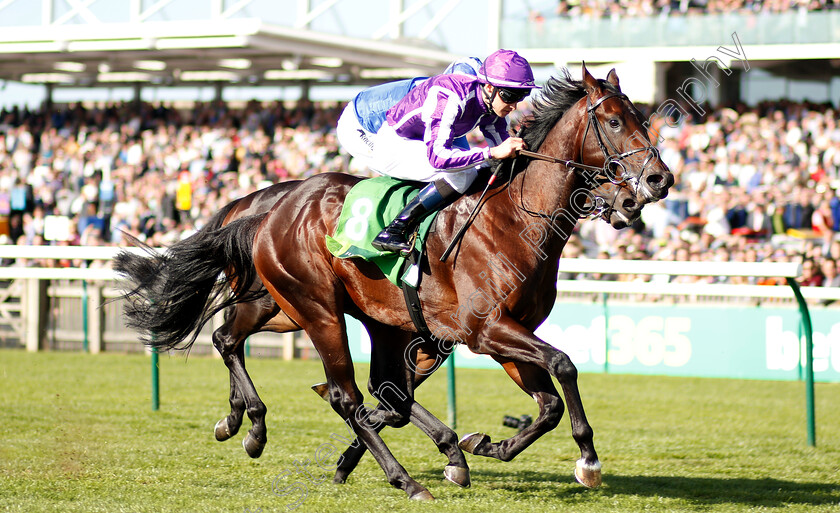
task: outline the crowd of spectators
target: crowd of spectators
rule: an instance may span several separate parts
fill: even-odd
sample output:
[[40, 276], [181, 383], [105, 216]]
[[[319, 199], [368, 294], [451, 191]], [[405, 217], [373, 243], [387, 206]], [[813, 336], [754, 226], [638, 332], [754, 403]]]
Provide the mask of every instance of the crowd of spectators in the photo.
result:
[[88, 110], [80, 106], [45, 113], [14, 109], [0, 113], [0, 213], [8, 222], [0, 231], [15, 244], [78, 244], [119, 243], [124, 231], [152, 245], [169, 245], [192, 231], [224, 205], [272, 182], [307, 177], [315, 173], [346, 170], [346, 157], [341, 155], [333, 129], [340, 111], [304, 103], [288, 110], [281, 103], [266, 107], [253, 102], [234, 112], [223, 103], [197, 104], [190, 110], [123, 104]]
[[530, 10], [529, 19], [537, 23], [551, 17], [564, 17], [569, 18], [588, 17], [592, 18], [617, 16], [624, 17], [642, 17], [662, 15], [666, 16], [683, 15], [691, 16], [696, 15], [739, 13], [745, 14], [756, 13], [779, 13], [799, 10], [816, 11], [836, 9], [840, 6], [840, 2], [833, 0], [559, 0], [554, 9], [546, 11], [542, 10]]
[[[78, 105], [45, 112], [16, 109], [0, 112], [0, 243], [70, 245], [120, 244], [124, 232], [155, 246], [167, 246], [192, 233], [222, 206], [268, 184], [329, 171], [361, 172], [338, 146], [334, 129], [342, 105], [317, 106], [303, 101], [292, 108], [281, 103], [263, 105], [253, 102], [236, 109], [217, 101], [183, 109], [129, 103], [86, 109]], [[600, 221], [583, 221], [563, 256], [699, 261], [799, 261], [804, 265], [803, 284], [840, 286], [840, 124], [832, 106], [781, 101], [748, 107], [710, 109], [707, 117], [661, 120], [654, 128], [662, 135], [661, 156], [677, 178], [667, 199], [644, 207], [641, 220], [629, 229], [617, 231]], [[774, 283], [773, 279], [730, 280], [734, 282]], [[649, 278], [623, 275], [603, 278], [634, 280]], [[675, 281], [696, 281], [702, 278], [680, 277]]]

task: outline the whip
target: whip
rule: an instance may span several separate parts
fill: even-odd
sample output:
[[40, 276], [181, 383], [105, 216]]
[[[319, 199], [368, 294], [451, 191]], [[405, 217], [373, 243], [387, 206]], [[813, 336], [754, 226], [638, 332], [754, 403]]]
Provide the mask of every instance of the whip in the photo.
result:
[[483, 199], [491, 186], [495, 181], [497, 177], [500, 173], [503, 166], [500, 163], [490, 177], [484, 190], [480, 196], [473, 209], [466, 221], [455, 235], [453, 239], [440, 258], [440, 262], [445, 262], [451, 252], [462, 237], [469, 226], [481, 205]]

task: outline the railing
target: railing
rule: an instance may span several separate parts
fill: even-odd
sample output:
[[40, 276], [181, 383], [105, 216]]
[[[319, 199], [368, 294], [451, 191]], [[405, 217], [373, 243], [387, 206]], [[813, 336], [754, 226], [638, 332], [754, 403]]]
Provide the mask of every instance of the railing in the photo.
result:
[[[30, 260], [51, 259], [65, 259], [98, 263], [99, 267], [54, 268], [50, 267], [0, 267], [0, 281], [5, 287], [0, 288], [0, 339], [5, 345], [24, 346], [31, 352], [46, 348], [65, 349], [80, 349], [94, 354], [107, 349], [134, 352], [144, 350], [136, 334], [123, 324], [121, 293], [116, 288], [118, 277], [112, 269], [104, 267], [122, 247], [78, 247], [24, 246], [0, 245], [0, 259]], [[281, 356], [285, 359], [292, 359], [296, 352], [308, 353], [311, 345], [302, 333], [277, 335], [264, 333], [252, 335], [248, 340], [247, 350], [254, 348], [267, 355]], [[218, 355], [212, 347], [211, 333], [223, 323], [223, 315], [219, 314], [202, 330], [192, 350], [198, 354], [206, 353]], [[130, 248], [132, 252], [143, 253], [140, 249]]]
[[[134, 351], [142, 350], [135, 334], [122, 323], [120, 295], [115, 287], [116, 275], [110, 268], [67, 268], [1, 267], [0, 279], [6, 286], [0, 289], [0, 328], [0, 338], [12, 342], [16, 339], [32, 352], [44, 347], [79, 348], [95, 353], [106, 349]], [[793, 300], [797, 297], [790, 287], [714, 284], [690, 284], [580, 280], [561, 280], [558, 284], [559, 295], [586, 294], [613, 297], [645, 295], [648, 299], [665, 296], [683, 297], [744, 298]], [[727, 276], [767, 276], [790, 277], [798, 275], [797, 264], [762, 263], [758, 264], [736, 263], [633, 261], [617, 262], [613, 260], [560, 259], [560, 271], [571, 273], [611, 273]], [[114, 247], [61, 247], [0, 245], [0, 259], [68, 259], [102, 263], [109, 261], [119, 249]], [[309, 348], [308, 340], [258, 333], [250, 341], [253, 346], [266, 348], [267, 352], [278, 351], [286, 358], [291, 358], [295, 352]], [[803, 298], [814, 301], [840, 300], [840, 289], [808, 287], [802, 290]], [[212, 352], [210, 334], [222, 321], [219, 315], [198, 337], [197, 352]]]
[[[807, 440], [809, 446], [816, 445], [812, 325], [806, 299], [794, 278], [801, 276], [801, 265], [793, 263], [698, 262], [627, 261], [587, 260], [561, 260], [560, 272], [624, 273], [653, 275], [724, 276], [772, 276], [785, 278], [790, 288], [784, 294], [780, 289], [788, 288], [781, 286], [766, 286], [750, 287], [749, 293], [766, 297], [769, 293], [779, 297], [793, 296], [798, 302], [805, 339], [805, 365]], [[750, 286], [702, 284], [683, 284], [635, 283], [624, 283], [619, 289], [625, 292], [657, 294], [697, 294], [705, 291], [717, 295], [736, 294], [738, 289]], [[809, 297], [818, 297], [822, 299], [840, 299], [840, 291], [831, 289], [820, 289], [808, 288]], [[600, 282], [589, 282], [576, 289], [592, 292], [607, 290]], [[559, 287], [570, 287], [573, 282], [559, 283]], [[717, 291], [722, 287], [728, 287], [725, 291]]]
[[[77, 298], [82, 308], [66, 309], [69, 316], [82, 317], [82, 348], [94, 353], [101, 351], [104, 344], [127, 341], [137, 348], [136, 335], [121, 324], [115, 287], [116, 273], [108, 268], [60, 268], [0, 267], [0, 280], [7, 280], [4, 296], [0, 293], [0, 317], [21, 334], [27, 350], [36, 351], [46, 344], [50, 312], [57, 316], [66, 308], [56, 303], [66, 298]], [[792, 263], [738, 263], [591, 260], [587, 259], [560, 259], [559, 271], [569, 273], [620, 273], [656, 275], [723, 276], [769, 276], [785, 278], [789, 286], [760, 286], [713, 284], [683, 284], [578, 280], [563, 280], [558, 282], [559, 291], [603, 294], [606, 309], [606, 293], [668, 295], [711, 295], [721, 297], [795, 298], [800, 308], [806, 341], [806, 399], [808, 415], [808, 444], [815, 445], [814, 411], [811, 322], [806, 300], [840, 300], [840, 289], [812, 288], [800, 289], [794, 279], [801, 274], [801, 265]], [[101, 247], [0, 246], [0, 259], [68, 259], [100, 262], [110, 260], [121, 248]], [[296, 344], [289, 334], [285, 337], [270, 337], [266, 347], [281, 343], [283, 357], [292, 358]], [[57, 321], [53, 326], [52, 336], [76, 340], [78, 333], [60, 333]], [[209, 345], [209, 334], [202, 334], [197, 342]], [[81, 286], [56, 283], [81, 282]]]

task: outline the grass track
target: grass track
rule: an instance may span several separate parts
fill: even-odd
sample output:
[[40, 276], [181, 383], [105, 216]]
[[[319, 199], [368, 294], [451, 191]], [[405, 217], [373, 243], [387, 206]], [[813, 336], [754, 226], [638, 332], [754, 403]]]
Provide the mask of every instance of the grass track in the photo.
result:
[[[296, 461], [312, 460], [319, 445], [331, 441], [331, 433], [344, 434], [342, 421], [308, 387], [324, 379], [320, 362], [250, 359], [248, 368], [268, 409], [269, 442], [261, 459], [250, 460], [240, 445], [248, 420], [235, 438], [222, 444], [213, 439], [213, 425], [227, 413], [228, 374], [220, 359], [161, 357], [161, 411], [150, 410], [149, 358], [141, 355], [53, 353], [0, 352], [0, 403], [4, 417], [0, 425], [0, 511], [141, 512], [289, 511], [286, 506], [302, 499], [297, 512], [489, 512], [494, 511], [645, 512], [840, 512], [840, 384], [817, 384], [817, 448], [806, 447], [803, 385], [799, 383], [581, 374], [580, 387], [604, 469], [604, 487], [589, 491], [574, 483], [570, 473], [579, 453], [571, 437], [568, 419], [509, 464], [468, 455], [474, 487], [462, 490], [442, 480], [445, 459], [425, 436], [412, 426], [382, 432], [386, 442], [406, 469], [438, 498], [433, 504], [415, 504], [385, 482], [382, 471], [368, 454], [345, 486], [333, 485], [330, 479], [281, 498], [271, 492], [275, 477], [294, 470]], [[535, 405], [499, 370], [458, 370], [459, 432], [486, 431], [495, 441], [514, 433], [501, 425], [502, 415], [536, 414]], [[445, 420], [445, 376], [440, 372], [419, 390], [418, 400]], [[367, 379], [367, 366], [358, 365], [359, 378]], [[299, 477], [279, 480], [286, 487]]]

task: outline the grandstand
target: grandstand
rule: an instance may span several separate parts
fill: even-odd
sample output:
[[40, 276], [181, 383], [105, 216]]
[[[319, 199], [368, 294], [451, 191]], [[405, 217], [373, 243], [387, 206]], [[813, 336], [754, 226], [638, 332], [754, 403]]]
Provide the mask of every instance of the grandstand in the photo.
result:
[[[605, 0], [516, 2], [465, 0], [379, 0], [373, 3], [356, 0], [302, 0], [285, 4], [282, 10], [267, 0], [186, 0], [87, 2], [7, 0], [0, 5], [0, 80], [47, 85], [47, 98], [53, 90], [107, 87], [122, 100], [140, 96], [142, 90], [183, 86], [206, 87], [211, 100], [220, 98], [224, 88], [267, 86], [294, 88], [301, 96], [328, 85], [360, 86], [395, 78], [434, 74], [456, 55], [485, 55], [497, 47], [516, 48], [547, 76], [555, 67], [582, 62], [615, 66], [628, 85], [634, 100], [660, 103], [675, 96], [682, 83], [691, 77], [720, 84], [705, 91], [712, 106], [744, 99], [751, 104], [766, 98], [808, 99], [819, 102], [840, 99], [840, 85], [833, 75], [838, 63], [838, 13], [831, 2], [803, 2], [609, 1]], [[711, 57], [725, 68], [691, 66]], [[469, 32], [458, 24], [465, 19], [472, 23]]]

